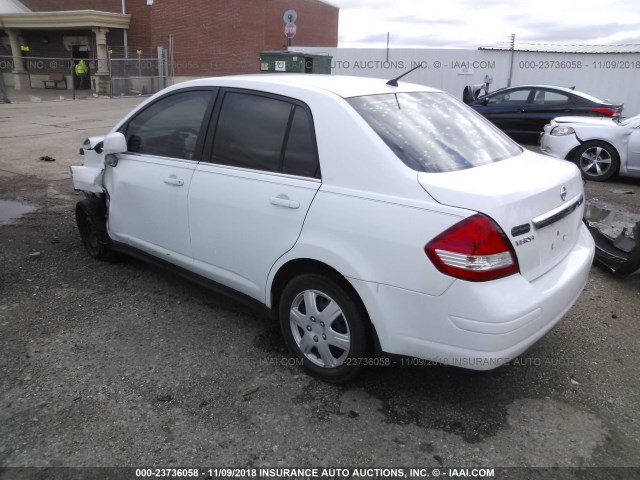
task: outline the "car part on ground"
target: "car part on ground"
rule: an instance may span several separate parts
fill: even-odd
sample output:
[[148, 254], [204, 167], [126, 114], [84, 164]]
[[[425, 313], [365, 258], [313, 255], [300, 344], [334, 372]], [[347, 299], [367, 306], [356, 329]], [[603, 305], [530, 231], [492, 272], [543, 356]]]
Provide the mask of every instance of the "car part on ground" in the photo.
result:
[[633, 238], [628, 236], [626, 227], [615, 239], [604, 234], [597, 228], [586, 221], [587, 226], [595, 241], [596, 247], [595, 264], [617, 275], [626, 275], [634, 273], [640, 269], [640, 243], [638, 240], [640, 237], [640, 222], [636, 223], [633, 229]]
[[584, 220], [596, 244], [595, 264], [617, 275], [628, 275], [640, 269], [640, 214], [632, 212], [621, 206], [609, 204], [594, 198], [588, 202], [585, 212]]

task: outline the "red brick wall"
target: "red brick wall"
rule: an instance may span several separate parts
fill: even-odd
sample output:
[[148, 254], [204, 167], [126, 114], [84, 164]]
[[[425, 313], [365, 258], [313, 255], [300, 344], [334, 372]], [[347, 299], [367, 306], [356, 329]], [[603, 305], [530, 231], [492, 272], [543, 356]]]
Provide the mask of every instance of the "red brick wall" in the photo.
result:
[[191, 0], [170, 6], [157, 1], [152, 7], [152, 28], [151, 43], [156, 45], [168, 46], [168, 34], [173, 34], [174, 42], [174, 62], [176, 75], [211, 75], [257, 71], [257, 52], [263, 44], [265, 0], [248, 0], [233, 2], [202, 0]]
[[[154, 8], [158, 5], [148, 6], [146, 0], [126, 0], [126, 13], [131, 15], [130, 27], [128, 31], [128, 44], [131, 49], [155, 46], [151, 41], [151, 18]], [[161, 3], [158, 1], [156, 4]]]
[[247, 0], [232, 2], [205, 0], [188, 0], [176, 5], [158, 1], [151, 8], [151, 45], [168, 46], [168, 34], [173, 33], [175, 75], [195, 76], [243, 73], [257, 73], [259, 69], [259, 52], [265, 50], [282, 50], [286, 44], [283, 15], [286, 10], [293, 8], [298, 12], [297, 33], [292, 45], [327, 46], [337, 46], [338, 34], [338, 9], [316, 0]]
[[[20, 0], [26, 7], [35, 12], [65, 11], [76, 10], [95, 10], [119, 13], [122, 11], [122, 4], [121, 0], [37, 0]], [[141, 0], [132, 0], [136, 2]]]
[[[287, 9], [295, 9], [298, 14], [296, 35], [292, 42], [292, 46], [300, 45], [336, 47], [338, 38], [338, 9], [317, 0], [240, 0], [229, 2], [221, 0], [155, 0], [153, 5], [148, 6], [146, 0], [126, 0], [126, 13], [131, 14], [131, 22], [128, 34], [130, 52], [136, 49], [160, 46], [168, 47], [168, 35], [173, 33], [175, 76], [203, 76], [242, 73], [257, 73], [259, 69], [259, 52], [265, 50], [282, 50], [285, 45], [283, 14]], [[121, 12], [121, 0], [23, 0], [24, 4], [34, 11], [54, 11], [82, 9]], [[108, 35], [109, 45], [121, 48], [122, 36], [114, 31]]]

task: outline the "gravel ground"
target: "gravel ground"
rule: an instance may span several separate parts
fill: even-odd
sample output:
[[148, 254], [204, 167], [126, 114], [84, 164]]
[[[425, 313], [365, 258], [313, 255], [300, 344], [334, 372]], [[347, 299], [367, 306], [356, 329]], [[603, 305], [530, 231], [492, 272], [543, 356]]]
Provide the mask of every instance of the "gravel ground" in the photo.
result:
[[[45, 104], [0, 107], [0, 129], [0, 200], [17, 200], [38, 207], [14, 223], [0, 225], [0, 478], [16, 478], [16, 467], [105, 466], [295, 467], [308, 466], [503, 467], [507, 466], [566, 467], [640, 467], [640, 274], [618, 279], [594, 267], [586, 290], [562, 322], [548, 335], [510, 365], [482, 374], [444, 366], [372, 368], [350, 385], [333, 386], [306, 376], [288, 356], [276, 325], [247, 306], [211, 292], [135, 259], [113, 264], [92, 260], [83, 250], [73, 216], [74, 203], [83, 198], [73, 191], [65, 167], [82, 161], [75, 153], [84, 136], [102, 131], [134, 103], [95, 100], [65, 104], [54, 111]], [[587, 195], [634, 212], [640, 211], [640, 181], [623, 180], [604, 184], [587, 183]], [[50, 126], [28, 139], [15, 138], [15, 123], [26, 124], [42, 116]], [[113, 119], [91, 113], [81, 126], [68, 119], [103, 105]], [[585, 471], [570, 471], [570, 478], [589, 478]], [[58, 157], [56, 162], [39, 162], [41, 155]], [[630, 478], [640, 471], [624, 471], [617, 478]]]

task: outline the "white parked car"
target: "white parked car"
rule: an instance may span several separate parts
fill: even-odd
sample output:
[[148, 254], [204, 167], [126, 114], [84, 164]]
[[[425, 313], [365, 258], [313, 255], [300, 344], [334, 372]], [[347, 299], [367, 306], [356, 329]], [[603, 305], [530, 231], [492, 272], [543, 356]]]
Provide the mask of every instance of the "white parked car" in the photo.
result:
[[558, 117], [545, 126], [541, 139], [541, 151], [545, 154], [575, 162], [581, 170], [584, 178], [597, 181], [605, 181], [617, 174], [623, 176], [640, 177], [640, 115], [624, 119], [599, 118], [591, 117]]
[[480, 370], [494, 368], [519, 355], [548, 332], [575, 302], [586, 283], [594, 252], [594, 243], [582, 221], [584, 203], [582, 179], [576, 166], [524, 150], [482, 117], [446, 93], [406, 82], [393, 87], [382, 80], [321, 75], [263, 75], [192, 80], [163, 90], [132, 111], [104, 137], [90, 138], [84, 143], [85, 166], [72, 168], [74, 186], [88, 195], [76, 207], [77, 224], [88, 253], [101, 259], [120, 251], [163, 264], [238, 293], [267, 307], [279, 320], [286, 343], [312, 373], [331, 381], [344, 381], [384, 354], [414, 357]]

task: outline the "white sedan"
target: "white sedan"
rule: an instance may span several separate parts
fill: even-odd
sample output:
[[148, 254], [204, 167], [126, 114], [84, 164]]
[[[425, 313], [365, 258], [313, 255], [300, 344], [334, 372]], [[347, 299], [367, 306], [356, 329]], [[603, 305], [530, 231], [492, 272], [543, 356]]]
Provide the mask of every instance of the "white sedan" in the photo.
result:
[[260, 304], [279, 320], [285, 342], [310, 372], [330, 381], [346, 381], [366, 365], [382, 364], [386, 354], [415, 357], [475, 369], [492, 369], [519, 355], [554, 327], [576, 300], [587, 282], [595, 246], [582, 220], [584, 207], [583, 184], [577, 167], [524, 150], [486, 120], [448, 94], [424, 86], [362, 78], [324, 75], [264, 75], [204, 79], [178, 84], [156, 94], [125, 117], [105, 137], [92, 137], [84, 143], [85, 166], [72, 167], [74, 187], [87, 195], [76, 207], [77, 226], [89, 255], [104, 259], [120, 252], [160, 264], [198, 281]]
[[599, 118], [591, 117], [558, 117], [545, 126], [541, 139], [541, 151], [545, 154], [575, 162], [581, 170], [584, 178], [597, 181], [606, 181], [616, 174], [632, 177], [640, 177], [640, 115], [624, 119]]

